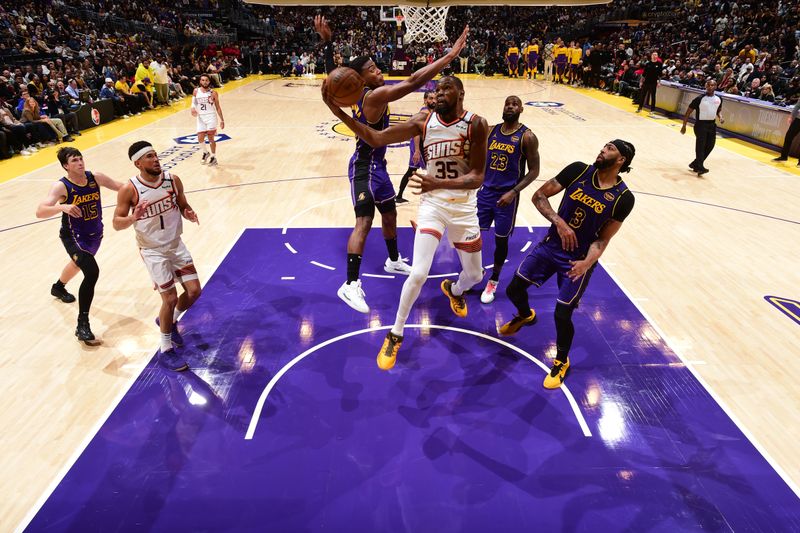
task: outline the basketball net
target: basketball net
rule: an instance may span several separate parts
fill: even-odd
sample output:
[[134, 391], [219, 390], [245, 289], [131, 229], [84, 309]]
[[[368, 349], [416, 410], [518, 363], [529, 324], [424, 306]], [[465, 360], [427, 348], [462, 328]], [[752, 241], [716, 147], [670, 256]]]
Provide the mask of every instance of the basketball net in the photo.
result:
[[432, 41], [439, 42], [447, 39], [445, 28], [446, 18], [450, 6], [430, 7], [400, 5], [403, 14], [407, 32], [404, 37], [405, 41], [409, 43], [414, 42], [428, 42]]

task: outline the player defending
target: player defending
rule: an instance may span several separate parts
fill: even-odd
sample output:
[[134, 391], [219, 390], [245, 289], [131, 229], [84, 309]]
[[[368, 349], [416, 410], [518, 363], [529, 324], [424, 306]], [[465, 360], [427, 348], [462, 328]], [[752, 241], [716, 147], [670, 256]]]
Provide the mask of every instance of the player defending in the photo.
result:
[[[406, 174], [403, 176], [396, 199], [396, 203], [406, 203], [409, 201], [403, 198], [403, 194], [408, 183], [410, 177], [415, 171], [427, 167], [421, 152], [421, 140], [419, 136], [416, 136], [410, 140], [410, 154], [409, 165]], [[429, 114], [435, 109], [436, 104], [436, 100], [434, 91], [425, 91], [424, 96], [424, 104], [418, 112]]]
[[[503, 122], [494, 126], [489, 134], [484, 183], [477, 195], [478, 217], [481, 231], [488, 231], [493, 220], [495, 224], [495, 243], [493, 272], [481, 296], [481, 302], [487, 304], [494, 301], [501, 271], [507, 257], [509, 240], [514, 228], [520, 192], [533, 182], [539, 175], [539, 165], [538, 140], [531, 130], [518, 121], [523, 109], [521, 99], [516, 96], [508, 96], [505, 101], [502, 118]], [[529, 171], [525, 173], [526, 161]]]
[[102, 208], [100, 186], [117, 192], [123, 185], [104, 174], [86, 171], [81, 151], [73, 147], [64, 147], [57, 152], [57, 159], [68, 174], [54, 183], [47, 196], [37, 207], [36, 216], [40, 218], [47, 218], [61, 213], [61, 227], [59, 236], [71, 260], [64, 268], [58, 280], [51, 286], [51, 295], [66, 303], [75, 302], [75, 297], [67, 291], [65, 286], [79, 271], [83, 271], [84, 277], [79, 289], [79, 312], [75, 334], [78, 340], [90, 345], [100, 344], [90, 329], [89, 313], [99, 275], [99, 268], [95, 258], [103, 237]]
[[[634, 146], [626, 141], [617, 139], [606, 144], [592, 165], [578, 162], [572, 163], [538, 189], [533, 197], [533, 203], [542, 215], [552, 223], [545, 238], [524, 258], [506, 292], [519, 314], [499, 329], [501, 336], [513, 335], [523, 326], [535, 323], [537, 314], [529, 306], [527, 290], [530, 285], [540, 286], [555, 273], [559, 290], [555, 309], [556, 341], [557, 356], [550, 373], [545, 377], [544, 387], [552, 390], [561, 386], [570, 367], [568, 354], [574, 335], [572, 314], [585, 290], [598, 260], [633, 208], [635, 198], [618, 174], [630, 171], [630, 165], [635, 154]], [[558, 212], [553, 211], [548, 198], [565, 190]]]
[[486, 154], [487, 124], [485, 119], [463, 109], [464, 89], [460, 79], [450, 76], [441, 78], [436, 90], [436, 113], [418, 113], [408, 121], [380, 131], [375, 131], [349, 117], [340, 109], [326, 100], [335, 115], [372, 146], [384, 146], [409, 139], [417, 134], [421, 136], [427, 172], [413, 175], [410, 187], [419, 190], [421, 198], [414, 244], [414, 264], [402, 290], [395, 323], [386, 337], [377, 358], [378, 366], [385, 371], [392, 368], [403, 339], [403, 331], [412, 306], [416, 300], [427, 277], [439, 242], [446, 229], [451, 243], [456, 249], [463, 269], [455, 283], [448, 279], [442, 282], [441, 289], [448, 298], [452, 311], [459, 317], [467, 316], [467, 304], [463, 294], [482, 279], [481, 243], [476, 204], [476, 191], [483, 182]]
[[[411, 268], [398, 253], [396, 226], [397, 214], [394, 189], [387, 170], [385, 157], [386, 149], [384, 145], [374, 147], [366, 142], [364, 137], [359, 135], [348, 169], [356, 222], [347, 244], [347, 279], [337, 291], [337, 295], [352, 308], [363, 313], [370, 313], [359, 278], [362, 256], [367, 236], [371, 228], [376, 207], [381, 214], [383, 234], [389, 255], [384, 266], [385, 272], [409, 276]], [[423, 86], [454, 60], [465, 46], [468, 26], [463, 32], [446, 55], [416, 72], [406, 79], [394, 85], [385, 85], [382, 73], [369, 56], [361, 56], [352, 60], [349, 66], [358, 72], [365, 82], [364, 92], [357, 104], [353, 108], [353, 115], [358, 122], [374, 130], [383, 130], [389, 127], [389, 103], [398, 100]], [[324, 18], [318, 15], [315, 19], [315, 28], [325, 43], [331, 39], [332, 32]]]
[[[198, 277], [191, 255], [181, 239], [182, 227], [182, 216], [188, 220], [199, 224], [198, 217], [187, 202], [182, 183], [178, 176], [162, 170], [158, 156], [151, 144], [145, 141], [138, 141], [130, 146], [128, 153], [130, 159], [140, 172], [120, 188], [113, 222], [115, 230], [123, 230], [133, 225], [143, 261], [161, 297], [162, 303], [157, 322], [161, 330], [160, 360], [165, 366], [175, 371], [187, 370], [188, 365], [176, 352], [174, 345], [182, 346], [183, 341], [177, 330], [177, 321], [181, 313], [187, 310], [200, 296], [201, 289]], [[184, 292], [178, 297], [175, 285], [176, 280], [182, 284]]]
[[[192, 98], [191, 115], [197, 118], [197, 134], [198, 144], [203, 146], [202, 164], [208, 163], [211, 167], [217, 165], [215, 136], [217, 129], [217, 120], [219, 116], [219, 130], [224, 129], [225, 124], [218, 93], [210, 88], [211, 81], [209, 75], [203, 74], [199, 80], [200, 87], [195, 88]], [[206, 136], [210, 146], [211, 154], [207, 150], [205, 144]]]

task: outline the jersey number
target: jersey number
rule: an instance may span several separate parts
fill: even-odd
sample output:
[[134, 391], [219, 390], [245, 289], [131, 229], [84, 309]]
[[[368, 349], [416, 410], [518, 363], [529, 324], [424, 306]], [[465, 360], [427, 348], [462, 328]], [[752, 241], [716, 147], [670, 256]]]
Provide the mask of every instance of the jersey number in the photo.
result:
[[491, 153], [491, 159], [490, 168], [501, 172], [506, 170], [508, 163], [508, 158], [505, 154], [501, 154]]
[[584, 221], [586, 216], [586, 212], [581, 208], [577, 207], [573, 215], [568, 224], [573, 228], [577, 229], [581, 226]]
[[82, 205], [81, 208], [84, 220], [90, 220], [98, 218], [97, 204], [92, 203], [90, 204]]
[[436, 171], [435, 178], [442, 179], [454, 179], [458, 177], [457, 161], [436, 161]]
[[201, 103], [200, 106], [200, 110], [202, 111], [206, 111], [207, 105], [206, 103]]

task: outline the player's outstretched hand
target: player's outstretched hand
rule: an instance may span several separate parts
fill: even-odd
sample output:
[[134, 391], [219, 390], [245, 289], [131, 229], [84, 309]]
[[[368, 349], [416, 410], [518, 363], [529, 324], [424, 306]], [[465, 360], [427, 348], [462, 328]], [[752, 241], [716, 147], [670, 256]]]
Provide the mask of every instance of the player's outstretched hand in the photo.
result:
[[409, 178], [409, 182], [408, 187], [412, 189], [413, 194], [417, 195], [437, 189], [436, 183], [436, 179], [423, 170], [421, 169], [414, 172]]
[[576, 249], [578, 244], [576, 235], [573, 229], [566, 224], [563, 220], [561, 223], [556, 226], [557, 230], [562, 242], [562, 248], [566, 251], [572, 251]]
[[145, 212], [149, 204], [149, 202], [145, 200], [135, 206], [133, 213], [134, 220], [139, 220], [144, 218]]
[[199, 226], [199, 219], [196, 213], [191, 208], [187, 207], [183, 212], [183, 216], [188, 220], [191, 222], [197, 223]]
[[329, 26], [325, 17], [320, 15], [316, 15], [314, 19], [314, 24], [315, 30], [320, 36], [323, 42], [329, 42], [332, 37], [332, 31]]
[[567, 272], [567, 276], [574, 282], [581, 278], [588, 270], [591, 265], [589, 262], [585, 260], [574, 261], [570, 261], [572, 268]]
[[469, 31], [469, 27], [467, 24], [462, 32], [462, 33], [453, 45], [448, 55], [453, 58], [457, 57], [466, 45], [467, 38]]

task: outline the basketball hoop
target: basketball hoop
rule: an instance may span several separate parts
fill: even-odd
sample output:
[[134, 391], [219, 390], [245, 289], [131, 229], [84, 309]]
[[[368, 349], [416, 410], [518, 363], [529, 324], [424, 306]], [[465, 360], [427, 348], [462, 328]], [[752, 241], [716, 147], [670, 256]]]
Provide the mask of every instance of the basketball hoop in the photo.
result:
[[405, 37], [405, 41], [410, 43], [415, 41], [420, 42], [427, 42], [432, 41], [439, 42], [447, 39], [445, 28], [446, 18], [450, 6], [431, 7], [400, 5], [406, 25], [407, 31]]
[[395, 16], [398, 31], [399, 30], [400, 30], [404, 21], [405, 17], [401, 13], [397, 13]]

